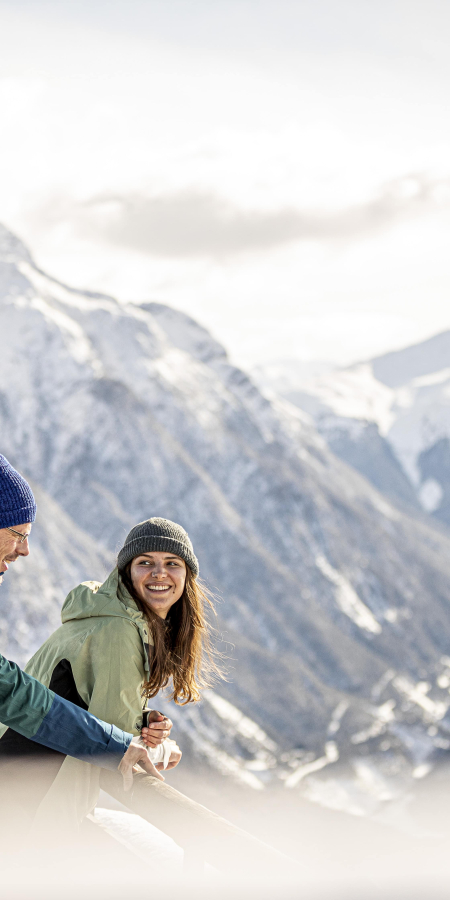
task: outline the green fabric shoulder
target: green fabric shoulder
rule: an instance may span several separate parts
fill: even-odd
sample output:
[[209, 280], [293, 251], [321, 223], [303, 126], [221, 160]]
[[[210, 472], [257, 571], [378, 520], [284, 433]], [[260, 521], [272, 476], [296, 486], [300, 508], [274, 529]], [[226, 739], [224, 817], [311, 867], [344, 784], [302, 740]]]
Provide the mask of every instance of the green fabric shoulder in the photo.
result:
[[62, 625], [40, 648], [27, 665], [26, 671], [48, 687], [55, 667], [64, 659], [70, 663], [78, 692], [92, 714], [133, 734], [139, 733], [142, 722], [142, 687], [149, 673], [148, 647], [151, 642], [146, 621], [132, 598], [122, 585], [116, 568], [104, 583], [88, 582], [81, 584], [68, 595], [62, 609]]

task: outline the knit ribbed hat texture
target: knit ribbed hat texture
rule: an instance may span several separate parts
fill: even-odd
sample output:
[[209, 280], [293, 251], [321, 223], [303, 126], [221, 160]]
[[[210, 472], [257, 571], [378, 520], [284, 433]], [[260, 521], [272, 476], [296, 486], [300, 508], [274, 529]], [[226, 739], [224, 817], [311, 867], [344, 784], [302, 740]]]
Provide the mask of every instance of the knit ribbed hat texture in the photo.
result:
[[182, 558], [191, 569], [194, 575], [198, 575], [199, 571], [198, 561], [194, 553], [192, 544], [186, 531], [178, 524], [166, 519], [155, 517], [147, 520], [133, 527], [127, 536], [124, 545], [118, 555], [118, 569], [123, 569], [126, 564], [138, 555], [149, 552], [156, 551], [172, 553]]
[[5, 457], [0, 454], [0, 528], [13, 527], [20, 524], [33, 523], [36, 517], [36, 503], [30, 487], [25, 479], [13, 468]]

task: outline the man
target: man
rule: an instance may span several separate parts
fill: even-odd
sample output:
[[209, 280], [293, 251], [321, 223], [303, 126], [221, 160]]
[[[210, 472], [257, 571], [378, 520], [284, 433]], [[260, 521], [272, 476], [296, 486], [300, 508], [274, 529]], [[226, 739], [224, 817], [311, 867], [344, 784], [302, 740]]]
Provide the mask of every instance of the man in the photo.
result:
[[[147, 773], [164, 780], [153, 764], [146, 749], [137, 739], [113, 725], [103, 722], [79, 707], [65, 700], [22, 671], [16, 664], [8, 661], [0, 653], [0, 721], [25, 737], [59, 752], [109, 768], [118, 768], [123, 777], [125, 790], [131, 787], [133, 766], [138, 763]], [[11, 563], [29, 555], [28, 539], [36, 516], [36, 503], [30, 487], [26, 481], [0, 453], [0, 584]], [[172, 722], [158, 714], [157, 720], [142, 730], [142, 738], [151, 747], [158, 746], [169, 734]]]

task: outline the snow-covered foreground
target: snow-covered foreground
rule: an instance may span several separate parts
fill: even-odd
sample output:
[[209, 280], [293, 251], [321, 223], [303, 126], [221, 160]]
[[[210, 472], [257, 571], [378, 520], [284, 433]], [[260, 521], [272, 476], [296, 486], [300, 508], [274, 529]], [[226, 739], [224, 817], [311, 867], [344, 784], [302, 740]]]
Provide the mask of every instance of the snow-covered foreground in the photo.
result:
[[183, 864], [183, 851], [171, 838], [136, 814], [119, 810], [104, 809], [96, 807], [91, 820], [103, 829], [112, 837], [129, 850], [158, 871], [170, 870], [172, 874], [181, 875]]
[[[19, 839], [19, 849], [0, 861], [0, 891], [5, 900], [53, 900], [62, 894], [69, 900], [82, 897], [115, 900], [133, 893], [163, 896], [173, 900], [181, 895], [188, 900], [224, 899], [231, 897], [264, 900], [280, 897], [295, 900], [300, 896], [319, 900], [360, 900], [361, 896], [375, 900], [382, 896], [388, 900], [441, 900], [448, 895], [448, 843], [450, 827], [447, 811], [450, 771], [443, 770], [430, 782], [430, 791], [422, 791], [426, 779], [420, 782], [421, 790], [397, 803], [391, 796], [389, 817], [348, 815], [307, 802], [298, 791], [257, 792], [244, 787], [229, 790], [223, 781], [221, 801], [229, 819], [294, 859], [299, 865], [297, 876], [287, 876], [281, 864], [274, 876], [262, 878], [258, 871], [247, 872], [236, 869], [231, 860], [220, 871], [209, 866], [189, 871], [184, 867], [183, 852], [172, 839], [138, 816], [124, 809], [97, 808], [87, 823], [89, 827], [78, 837], [46, 834], [29, 846]], [[334, 782], [345, 783], [341, 773]]]

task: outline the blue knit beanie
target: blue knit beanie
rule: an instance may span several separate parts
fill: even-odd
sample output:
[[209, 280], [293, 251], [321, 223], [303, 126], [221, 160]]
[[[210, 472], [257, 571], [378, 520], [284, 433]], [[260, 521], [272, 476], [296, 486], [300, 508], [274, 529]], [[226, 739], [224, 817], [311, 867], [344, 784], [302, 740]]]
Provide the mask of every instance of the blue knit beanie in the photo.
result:
[[0, 528], [13, 527], [17, 525], [35, 522], [36, 514], [36, 503], [30, 487], [25, 479], [13, 468], [5, 457], [0, 454]]

